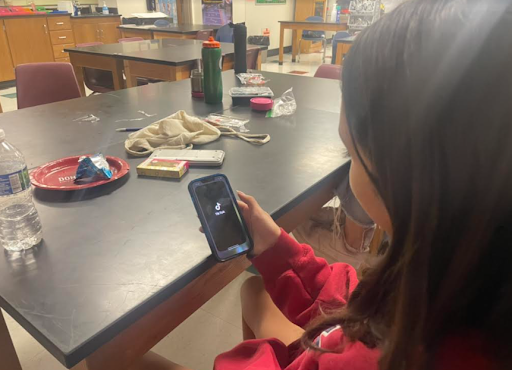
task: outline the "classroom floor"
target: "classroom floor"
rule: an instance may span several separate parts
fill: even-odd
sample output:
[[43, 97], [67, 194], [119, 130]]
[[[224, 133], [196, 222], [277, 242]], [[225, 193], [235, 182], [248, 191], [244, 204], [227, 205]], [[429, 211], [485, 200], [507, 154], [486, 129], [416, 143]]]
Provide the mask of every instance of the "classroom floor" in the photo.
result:
[[2, 107], [3, 112], [5, 112], [12, 111], [17, 109], [16, 93], [16, 89], [15, 87], [11, 87], [11, 88], [4, 89], [0, 89], [0, 103]]
[[[252, 274], [248, 272], [244, 272], [190, 317], [152, 349], [157, 353], [182, 365], [189, 367], [194, 370], [211, 370], [216, 356], [221, 353], [229, 350], [242, 341], [241, 316], [241, 310], [239, 296], [240, 285]], [[22, 366], [23, 370], [66, 370], [63, 366], [56, 360], [30, 335], [8, 315], [3, 312], [5, 318]], [[317, 68], [322, 62], [322, 53], [302, 55], [301, 63], [291, 63], [291, 54], [285, 54], [284, 64], [279, 66], [277, 56], [267, 58], [267, 62], [262, 65], [262, 70], [272, 72], [301, 74], [307, 76], [313, 76]], [[0, 102], [5, 113], [17, 109], [16, 98], [16, 88], [11, 88], [0, 90]], [[331, 51], [329, 46], [326, 55], [331, 56]], [[325, 61], [330, 64], [330, 57]]]
[[[283, 73], [290, 73], [300, 75], [313, 77], [317, 69], [322, 63], [322, 53], [316, 52], [318, 53], [305, 54], [301, 54], [300, 62], [291, 62], [292, 57], [290, 53], [284, 54], [283, 66], [278, 64], [278, 56], [268, 57], [266, 63], [262, 63], [262, 70], [265, 71]], [[326, 51], [326, 58], [325, 63], [331, 63], [332, 47], [328, 44]]]
[[[313, 76], [317, 69], [322, 63], [322, 53], [315, 53], [311, 54], [302, 54], [300, 63], [291, 63], [291, 54], [284, 54], [284, 62], [281, 67], [278, 63], [278, 56], [268, 57], [266, 63], [262, 63], [262, 70], [265, 71], [283, 73], [289, 73], [307, 76]], [[14, 87], [4, 89], [0, 89], [0, 103], [4, 112], [12, 111], [17, 109], [16, 96], [16, 88]], [[330, 45], [328, 45], [326, 53], [326, 63], [331, 63], [331, 58], [332, 50]], [[91, 93], [88, 89], [87, 96]]]

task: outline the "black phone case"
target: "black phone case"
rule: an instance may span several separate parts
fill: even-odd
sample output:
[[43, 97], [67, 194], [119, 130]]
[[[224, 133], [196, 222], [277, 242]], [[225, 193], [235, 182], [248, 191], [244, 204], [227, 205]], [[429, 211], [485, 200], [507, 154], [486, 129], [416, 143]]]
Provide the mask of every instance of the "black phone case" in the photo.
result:
[[[197, 214], [211, 250], [216, 260], [220, 262], [225, 262], [245, 254], [249, 253], [253, 248], [253, 241], [248, 228], [246, 224], [241, 211], [239, 207], [229, 181], [225, 175], [221, 174], [216, 174], [196, 179], [191, 181], [188, 186], [188, 190], [195, 208]], [[248, 238], [250, 244], [248, 250], [225, 258], [220, 257], [210, 234], [205, 230], [209, 230], [206, 226], [206, 220], [203, 219], [198, 200], [196, 198], [192, 185], [198, 182], [204, 182], [217, 177], [223, 177], [227, 185], [227, 188], [233, 200], [235, 200], [234, 205], [240, 215], [241, 219], [242, 225]]]

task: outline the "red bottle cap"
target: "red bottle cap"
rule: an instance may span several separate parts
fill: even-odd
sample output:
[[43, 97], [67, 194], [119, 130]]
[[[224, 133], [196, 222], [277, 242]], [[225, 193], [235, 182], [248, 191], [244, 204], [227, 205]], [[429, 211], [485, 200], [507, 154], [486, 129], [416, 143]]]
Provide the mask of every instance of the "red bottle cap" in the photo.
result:
[[250, 100], [250, 104], [252, 109], [260, 111], [267, 111], [273, 108], [273, 100], [269, 98], [253, 98], [251, 99]]
[[216, 41], [215, 40], [212, 36], [210, 36], [208, 41], [204, 41], [203, 44], [203, 48], [220, 48], [220, 42]]

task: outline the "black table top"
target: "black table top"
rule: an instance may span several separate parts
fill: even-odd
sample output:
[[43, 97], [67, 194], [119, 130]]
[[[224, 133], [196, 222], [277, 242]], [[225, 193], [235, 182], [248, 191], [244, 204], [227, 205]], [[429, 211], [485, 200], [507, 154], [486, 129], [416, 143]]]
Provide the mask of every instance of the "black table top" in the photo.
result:
[[[290, 24], [305, 24], [318, 23], [328, 25], [342, 25], [346, 23], [346, 20], [345, 22], [341, 22], [341, 20], [345, 20], [344, 18], [340, 18], [340, 22], [327, 22], [305, 21], [279, 21], [279, 23]], [[347, 19], [348, 21], [348, 16]]]
[[[110, 44], [101, 45], [78, 48], [74, 48], [64, 49], [68, 52], [73, 52], [108, 56], [122, 59], [146, 62], [176, 66], [183, 65], [202, 58], [201, 53], [203, 41], [186, 39], [154, 39], [134, 42]], [[221, 43], [222, 55], [234, 54], [234, 43]], [[267, 48], [254, 45], [248, 45], [247, 48]]]
[[167, 27], [157, 27], [153, 25], [135, 25], [131, 24], [129, 25], [121, 25], [117, 28], [123, 29], [138, 30], [144, 30], [154, 32], [162, 32], [182, 34], [195, 34], [199, 31], [206, 30], [215, 30], [221, 27], [217, 25], [188, 24], [180, 24], [176, 25], [172, 24]]
[[[193, 179], [219, 172], [228, 175], [233, 186], [255, 196], [264, 208], [276, 219], [290, 210], [346, 162], [341, 153], [343, 148], [337, 132], [341, 97], [339, 82], [331, 80], [264, 72], [276, 96], [293, 86], [298, 108], [294, 116], [270, 119], [245, 107], [232, 107], [227, 91], [237, 83], [233, 71], [225, 71], [223, 75], [225, 90], [223, 104], [212, 105], [190, 98], [190, 80], [155, 84], [0, 114], [0, 127], [5, 131], [7, 139], [24, 153], [29, 169], [65, 156], [98, 152], [126, 159], [131, 167], [130, 174], [114, 183], [83, 192], [52, 192], [35, 190], [34, 197], [43, 227], [43, 243], [22, 256], [5, 253], [0, 257], [0, 305], [65, 366], [71, 367], [100, 347], [144, 314], [179, 290], [214, 264], [206, 239], [197, 231], [198, 221], [187, 191], [187, 185]], [[142, 127], [181, 109], [198, 116], [226, 110], [226, 114], [251, 119], [247, 127], [253, 133], [269, 133], [272, 141], [263, 146], [255, 146], [238, 139], [222, 138], [199, 149], [224, 149], [226, 157], [222, 168], [193, 168], [180, 181], [137, 177], [135, 167], [144, 160], [127, 156], [124, 147], [125, 134], [114, 131], [119, 127]], [[101, 120], [93, 124], [79, 119], [92, 113]], [[157, 115], [150, 118], [143, 116], [138, 110]]]

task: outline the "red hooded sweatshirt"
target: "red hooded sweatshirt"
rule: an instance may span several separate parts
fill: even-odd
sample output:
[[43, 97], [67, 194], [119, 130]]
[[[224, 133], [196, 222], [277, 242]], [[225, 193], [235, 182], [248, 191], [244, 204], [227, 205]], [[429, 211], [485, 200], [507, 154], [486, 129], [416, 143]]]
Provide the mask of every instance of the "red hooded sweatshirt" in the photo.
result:
[[[262, 275], [266, 289], [277, 306], [289, 320], [302, 328], [320, 313], [319, 306], [324, 310], [339, 308], [346, 304], [351, 293], [358, 284], [355, 270], [349, 264], [341, 263], [330, 265], [322, 258], [316, 258], [310, 246], [300, 244], [283, 231], [275, 245], [251, 261]], [[217, 357], [215, 364], [216, 370], [355, 370], [378, 370], [379, 350], [367, 348], [364, 344], [347, 340], [339, 326], [334, 326], [318, 336], [315, 343], [320, 347], [336, 352], [321, 354], [312, 350], [303, 350], [294, 343], [288, 347], [276, 338], [245, 341], [232, 350]], [[457, 336], [442, 346], [435, 367], [439, 370], [473, 370], [492, 369], [491, 363], [483, 356], [479, 340], [466, 336]]]

